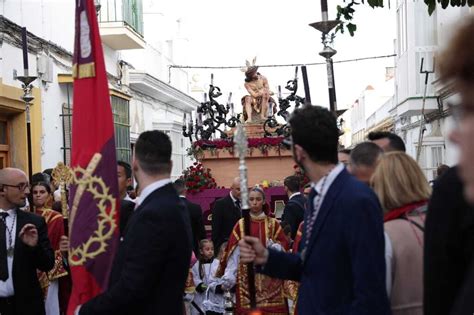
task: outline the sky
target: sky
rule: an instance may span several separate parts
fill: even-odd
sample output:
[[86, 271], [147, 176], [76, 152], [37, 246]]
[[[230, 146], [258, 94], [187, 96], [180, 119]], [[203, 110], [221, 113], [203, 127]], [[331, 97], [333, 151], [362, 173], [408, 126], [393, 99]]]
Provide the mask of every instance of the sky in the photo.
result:
[[[321, 20], [319, 1], [247, 0], [203, 0], [199, 1], [183, 0], [159, 2], [159, 11], [172, 19], [180, 19], [182, 25], [181, 32], [189, 41], [189, 52], [185, 61], [189, 66], [245, 66], [245, 61], [257, 56], [257, 65], [271, 64], [311, 63], [326, 61], [318, 54], [322, 49], [320, 32], [307, 25]], [[333, 57], [334, 61], [393, 54], [396, 25], [394, 8], [374, 9], [361, 4], [357, 9], [354, 22], [359, 26], [353, 38], [347, 33], [337, 35], [333, 47], [339, 52]], [[368, 85], [376, 86], [381, 84], [385, 77], [385, 67], [394, 66], [394, 57], [384, 59], [338, 64], [334, 66], [338, 108], [348, 108]], [[238, 69], [213, 70], [191, 69], [189, 73], [191, 78], [199, 79], [198, 84], [206, 86], [210, 80], [210, 74], [214, 72], [214, 84], [220, 87], [224, 95], [219, 101], [224, 104], [230, 91], [234, 94], [233, 102], [237, 104], [246, 92], [243, 87], [244, 74]], [[308, 75], [310, 84], [312, 104], [328, 106], [327, 74], [325, 65], [308, 66]], [[281, 67], [279, 68], [259, 68], [260, 73], [267, 77], [272, 91], [276, 93], [278, 85], [285, 86], [286, 82], [294, 77], [294, 67]], [[344, 2], [329, 0], [329, 18], [335, 18], [336, 5]], [[304, 96], [302, 79], [298, 95]], [[144, 10], [150, 9], [145, 1]]]

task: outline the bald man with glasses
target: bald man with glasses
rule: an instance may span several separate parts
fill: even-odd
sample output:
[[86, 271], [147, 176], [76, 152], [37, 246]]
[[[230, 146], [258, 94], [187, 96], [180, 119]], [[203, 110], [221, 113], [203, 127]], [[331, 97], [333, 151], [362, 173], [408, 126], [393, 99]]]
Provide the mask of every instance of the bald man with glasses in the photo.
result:
[[45, 310], [43, 293], [37, 277], [37, 270], [48, 272], [54, 265], [54, 254], [47, 233], [47, 225], [42, 217], [32, 213], [19, 210], [26, 205], [27, 196], [30, 192], [30, 186], [25, 173], [18, 169], [12, 168], [0, 169], [0, 315], [20, 315], [24, 314], [35, 315], [45, 315]]

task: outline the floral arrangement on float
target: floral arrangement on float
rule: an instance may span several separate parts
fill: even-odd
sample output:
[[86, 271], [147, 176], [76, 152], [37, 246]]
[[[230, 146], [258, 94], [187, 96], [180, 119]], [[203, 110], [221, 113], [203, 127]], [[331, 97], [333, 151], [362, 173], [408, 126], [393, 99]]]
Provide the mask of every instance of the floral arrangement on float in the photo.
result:
[[[188, 155], [197, 159], [203, 155], [205, 151], [209, 151], [213, 155], [218, 155], [218, 150], [224, 149], [233, 154], [234, 147], [234, 143], [232, 140], [220, 139], [213, 140], [199, 140], [194, 142], [188, 150]], [[249, 154], [251, 155], [253, 150], [256, 149], [258, 150], [263, 154], [267, 155], [270, 149], [274, 149], [280, 154], [281, 150], [285, 150], [289, 149], [285, 146], [283, 144], [284, 137], [263, 137], [261, 138], [249, 138], [248, 141]]]
[[198, 162], [194, 162], [190, 167], [183, 171], [183, 175], [179, 178], [184, 180], [188, 193], [194, 194], [202, 191], [206, 189], [218, 188], [215, 180], [212, 176], [210, 168], [204, 168], [202, 164]]

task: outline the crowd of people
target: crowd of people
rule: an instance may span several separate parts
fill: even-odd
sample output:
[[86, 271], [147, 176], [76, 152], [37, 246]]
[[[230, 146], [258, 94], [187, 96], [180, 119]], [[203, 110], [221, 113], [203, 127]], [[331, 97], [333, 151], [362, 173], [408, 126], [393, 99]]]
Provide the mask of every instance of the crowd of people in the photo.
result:
[[[218, 200], [213, 204], [211, 238], [207, 239], [200, 206], [187, 200], [185, 183], [181, 180], [171, 181], [171, 141], [164, 132], [148, 131], [141, 134], [135, 143], [133, 163], [117, 162], [117, 172], [120, 201], [120, 242], [110, 277], [108, 290], [75, 309], [75, 315], [158, 314], [223, 314], [231, 309], [236, 314], [249, 314], [254, 294], [257, 307], [261, 314], [397, 314], [404, 315], [471, 314], [474, 310], [474, 232], [474, 142], [474, 43], [471, 39], [474, 29], [474, 19], [470, 18], [462, 27], [441, 59], [440, 78], [453, 86], [461, 101], [451, 109], [457, 124], [451, 138], [460, 148], [459, 166], [439, 166], [437, 179], [430, 183], [415, 160], [406, 153], [404, 141], [392, 132], [374, 132], [351, 150], [339, 150], [339, 132], [334, 114], [319, 106], [305, 106], [294, 111], [289, 121], [291, 128], [291, 147], [295, 161], [309, 179], [311, 184], [303, 186], [299, 177], [292, 175], [283, 180], [288, 199], [281, 220], [273, 218], [263, 188], [255, 187], [249, 189], [250, 223], [249, 233], [245, 233], [239, 177], [234, 179], [228, 196]], [[65, 315], [72, 286], [68, 261], [68, 240], [60, 192], [51, 179], [51, 170], [36, 174], [29, 180], [21, 169], [8, 168], [0, 170], [0, 314], [5, 315]], [[138, 184], [137, 197], [128, 191], [132, 183], [132, 174]]]

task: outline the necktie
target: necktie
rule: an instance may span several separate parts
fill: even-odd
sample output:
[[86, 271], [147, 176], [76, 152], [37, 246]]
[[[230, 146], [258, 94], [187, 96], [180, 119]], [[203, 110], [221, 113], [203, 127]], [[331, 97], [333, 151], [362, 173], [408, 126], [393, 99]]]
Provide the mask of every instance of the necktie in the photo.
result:
[[5, 281], [9, 278], [8, 271], [7, 255], [6, 236], [6, 218], [9, 214], [5, 212], [1, 212], [3, 213], [0, 213], [0, 279], [1, 281]]
[[314, 211], [315, 210], [314, 205], [314, 200], [318, 194], [318, 193], [313, 187], [310, 192], [308, 196], [307, 202], [306, 213], [306, 219], [308, 220]]
[[310, 233], [312, 232], [307, 230], [314, 228], [311, 226], [312, 227], [308, 226], [313, 222], [311, 222], [311, 218], [315, 210], [314, 207], [314, 199], [318, 194], [318, 192], [313, 188], [309, 194], [308, 196], [308, 200], [307, 202], [308, 204], [305, 210], [305, 219], [303, 232], [303, 236], [305, 247], [308, 245], [308, 241], [310, 241], [305, 238], [308, 236], [308, 232]]
[[240, 200], [237, 199], [235, 202], [235, 205], [240, 211], [241, 207]]

